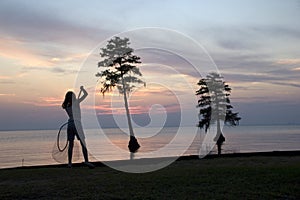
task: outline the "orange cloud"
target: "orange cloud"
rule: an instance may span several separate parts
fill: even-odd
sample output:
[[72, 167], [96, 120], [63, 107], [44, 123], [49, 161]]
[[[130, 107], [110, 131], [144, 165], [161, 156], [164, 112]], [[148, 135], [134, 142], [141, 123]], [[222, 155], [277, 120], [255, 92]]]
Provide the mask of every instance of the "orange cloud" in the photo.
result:
[[[152, 105], [161, 105], [161, 108], [157, 108], [155, 109], [155, 113], [158, 114], [164, 113], [166, 112], [171, 113], [180, 111], [180, 105], [178, 104], [167, 104], [163, 105], [159, 104], [155, 104], [147, 103], [149, 104], [135, 105], [130, 105], [129, 108], [131, 114], [142, 114], [149, 113]], [[104, 115], [109, 114], [122, 115], [126, 114], [126, 111], [124, 106], [115, 106], [114, 104], [113, 108], [110, 104], [104, 104], [100, 105], [96, 105], [94, 106], [88, 105], [86, 105], [82, 107], [83, 109], [94, 110], [95, 110], [98, 115]]]
[[6, 76], [1, 76], [0, 74], [0, 79], [10, 79], [12, 77]]
[[16, 96], [16, 94], [10, 94], [0, 93], [0, 96]]
[[[92, 110], [96, 110], [96, 113], [99, 115], [115, 114], [116, 115], [123, 115], [126, 113], [125, 108], [126, 107], [113, 107], [113, 108], [109, 105], [98, 105], [94, 106], [84, 106], [81, 108]], [[149, 107], [139, 106], [130, 106], [129, 109], [131, 114], [138, 114], [147, 113], [149, 109], [147, 108]]]

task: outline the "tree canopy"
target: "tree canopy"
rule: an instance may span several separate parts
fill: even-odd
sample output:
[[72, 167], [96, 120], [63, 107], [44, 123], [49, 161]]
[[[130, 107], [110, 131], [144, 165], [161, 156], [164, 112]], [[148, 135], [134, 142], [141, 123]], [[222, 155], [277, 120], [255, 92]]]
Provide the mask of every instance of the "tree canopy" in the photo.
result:
[[229, 97], [231, 92], [231, 87], [223, 81], [223, 77], [219, 74], [215, 72], [213, 72], [209, 74], [205, 78], [201, 78], [197, 84], [201, 87], [196, 91], [196, 95], [200, 96], [197, 106], [200, 108], [199, 117], [200, 119], [197, 127], [204, 128], [206, 132], [210, 126], [210, 123], [216, 123], [214, 122], [220, 123], [220, 121], [224, 121], [228, 125], [234, 126], [238, 125], [240, 118], [237, 113], [232, 112], [233, 105], [232, 107]]
[[128, 45], [130, 45], [129, 38], [114, 37], [108, 41], [107, 47], [101, 49], [100, 56], [104, 59], [98, 62], [98, 67], [103, 69], [95, 75], [101, 78], [102, 87], [100, 91], [103, 94], [112, 90], [112, 88], [117, 87], [120, 93], [129, 92], [134, 88], [136, 83], [144, 83], [140, 78], [142, 75], [137, 65], [141, 63], [140, 59], [141, 58], [133, 54], [134, 50]]

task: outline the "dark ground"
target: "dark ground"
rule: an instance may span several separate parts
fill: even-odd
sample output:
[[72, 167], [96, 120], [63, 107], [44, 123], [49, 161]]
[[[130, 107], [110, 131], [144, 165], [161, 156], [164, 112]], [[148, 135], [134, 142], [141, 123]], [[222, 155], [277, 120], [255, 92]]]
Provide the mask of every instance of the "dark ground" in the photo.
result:
[[184, 157], [165, 168], [154, 172], [139, 174], [133, 174], [117, 171], [98, 163], [96, 169], [90, 169], [80, 164], [75, 165], [72, 169], [65, 168], [65, 165], [49, 166], [30, 167], [0, 170], [0, 199], [300, 199], [300, 157], [299, 152], [282, 153], [278, 152], [271, 153], [243, 154], [225, 155], [221, 157], [211, 156], [204, 159], [198, 159], [195, 157]]

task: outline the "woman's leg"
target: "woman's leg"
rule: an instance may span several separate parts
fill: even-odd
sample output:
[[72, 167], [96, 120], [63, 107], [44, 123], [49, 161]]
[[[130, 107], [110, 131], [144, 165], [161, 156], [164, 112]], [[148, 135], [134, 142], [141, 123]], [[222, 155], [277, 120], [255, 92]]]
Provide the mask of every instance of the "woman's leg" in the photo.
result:
[[91, 163], [89, 161], [88, 156], [88, 152], [86, 146], [85, 140], [80, 140], [80, 142], [82, 146], [82, 150], [85, 161], [84, 164], [90, 168], [91, 169], [95, 168], [95, 166]]
[[84, 140], [80, 140], [81, 145], [82, 147], [82, 151], [84, 158], [85, 162], [89, 162], [87, 149], [86, 146], [85, 140], [83, 139]]
[[68, 163], [70, 167], [72, 164], [72, 156], [73, 152], [74, 140], [69, 140], [68, 156]]

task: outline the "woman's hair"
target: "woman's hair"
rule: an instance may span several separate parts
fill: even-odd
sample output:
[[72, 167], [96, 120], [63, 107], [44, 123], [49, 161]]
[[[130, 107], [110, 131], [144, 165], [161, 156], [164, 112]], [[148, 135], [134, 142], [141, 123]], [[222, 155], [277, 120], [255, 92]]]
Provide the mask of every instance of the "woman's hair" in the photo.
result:
[[75, 92], [69, 91], [68, 91], [65, 96], [64, 103], [63, 101], [62, 108], [64, 109], [70, 106], [72, 106], [72, 101], [76, 99], [76, 97], [74, 93]]

